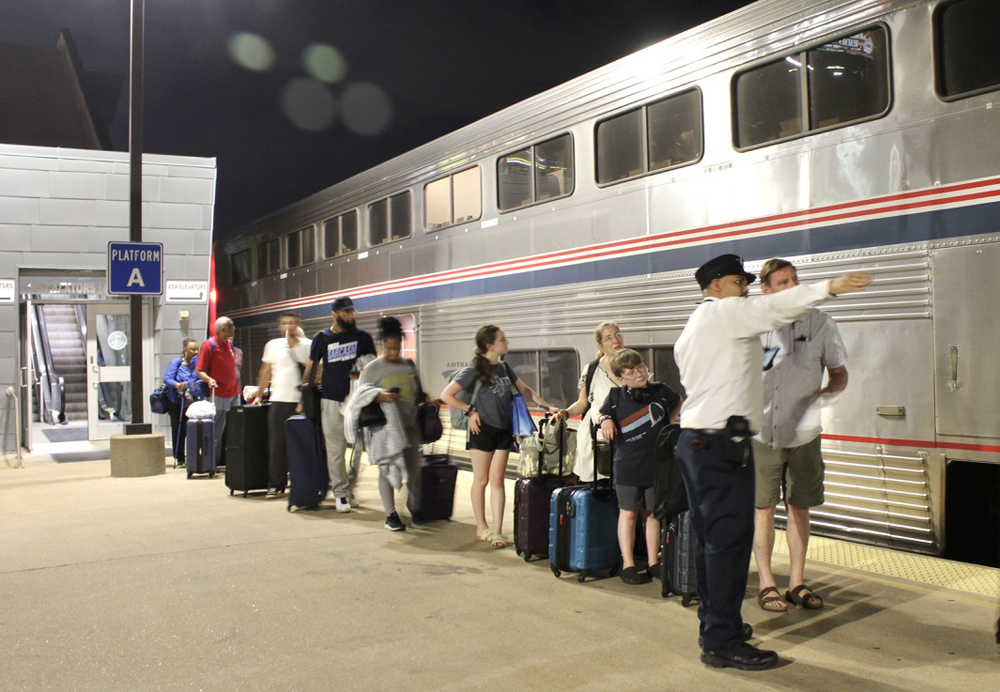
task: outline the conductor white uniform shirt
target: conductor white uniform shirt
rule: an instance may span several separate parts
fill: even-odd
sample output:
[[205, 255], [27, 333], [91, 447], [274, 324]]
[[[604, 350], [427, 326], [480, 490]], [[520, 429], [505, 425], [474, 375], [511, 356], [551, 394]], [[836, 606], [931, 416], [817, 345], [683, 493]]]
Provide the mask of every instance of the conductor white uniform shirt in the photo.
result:
[[738, 415], [749, 419], [752, 431], [761, 430], [763, 402], [761, 368], [763, 352], [758, 335], [791, 323], [817, 305], [831, 298], [829, 280], [814, 284], [804, 284], [773, 294], [750, 297], [705, 298], [692, 314], [675, 346], [674, 354], [686, 394], [680, 417], [681, 428], [722, 430], [731, 416]]

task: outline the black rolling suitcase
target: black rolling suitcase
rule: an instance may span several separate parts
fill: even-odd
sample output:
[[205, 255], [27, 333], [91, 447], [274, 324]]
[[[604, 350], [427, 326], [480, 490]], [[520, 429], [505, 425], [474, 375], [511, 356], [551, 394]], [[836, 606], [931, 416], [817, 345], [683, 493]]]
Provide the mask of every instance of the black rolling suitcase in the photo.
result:
[[453, 512], [458, 469], [451, 461], [447, 454], [424, 456], [421, 463], [421, 471], [420, 502], [418, 516], [418, 521], [449, 520]]
[[[549, 529], [552, 491], [567, 484], [564, 474], [563, 464], [565, 455], [563, 447], [564, 435], [558, 435], [558, 474], [543, 473], [534, 478], [521, 478], [516, 481], [514, 492], [514, 543], [517, 554], [523, 557], [526, 562], [535, 557], [548, 558], [549, 540]], [[545, 430], [552, 422], [547, 414], [539, 424], [538, 434], [542, 441], [539, 452], [538, 469], [545, 469]]]
[[227, 462], [225, 470], [225, 481], [231, 495], [238, 491], [245, 496], [252, 490], [266, 490], [268, 486], [268, 465], [269, 461], [267, 417], [268, 407], [264, 406], [233, 406], [227, 414], [225, 451]]
[[215, 476], [216, 468], [214, 442], [214, 430], [215, 422], [213, 418], [195, 419], [189, 418], [186, 422], [186, 464], [187, 478], [191, 478], [195, 474], [207, 474], [211, 477]]
[[688, 607], [697, 594], [697, 575], [694, 546], [694, 534], [689, 513], [686, 492], [678, 463], [675, 458], [674, 452], [680, 433], [679, 425], [671, 424], [661, 430], [657, 438], [655, 453], [656, 474], [654, 515], [661, 523], [660, 561], [661, 595], [665, 598], [672, 594], [681, 596], [683, 605]]
[[289, 476], [288, 511], [294, 511], [298, 509], [316, 509], [324, 499], [329, 488], [329, 476], [325, 443], [325, 439], [319, 424], [302, 415], [289, 417], [285, 422]]

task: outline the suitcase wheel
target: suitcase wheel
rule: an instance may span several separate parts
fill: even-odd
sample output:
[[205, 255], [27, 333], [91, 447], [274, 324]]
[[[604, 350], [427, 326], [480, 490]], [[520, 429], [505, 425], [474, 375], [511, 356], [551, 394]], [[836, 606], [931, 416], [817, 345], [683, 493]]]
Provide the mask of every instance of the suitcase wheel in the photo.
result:
[[525, 562], [529, 562], [532, 558], [532, 554], [531, 553], [526, 551], [525, 553], [524, 551], [523, 557]]
[[577, 578], [578, 582], [580, 583], [584, 583], [589, 573], [585, 571], [581, 571]]
[[192, 471], [188, 471], [187, 474], [187, 479], [191, 479], [192, 477]]
[[249, 492], [250, 491], [244, 491], [242, 494], [243, 497], [247, 497]]
[[212, 478], [216, 477], [215, 476], [215, 472], [214, 471], [210, 471], [209, 473], [209, 477]]
[[555, 566], [551, 566], [552, 571], [555, 577], [559, 578], [561, 575], [561, 571], [557, 568]]
[[693, 597], [690, 595], [686, 595], [682, 596], [682, 606], [684, 607], [688, 607], [691, 605]]
[[522, 554], [522, 552], [520, 548], [516, 548], [516, 554], [519, 556], [523, 555]]
[[230, 489], [230, 496], [233, 496], [234, 494], [234, 489]]

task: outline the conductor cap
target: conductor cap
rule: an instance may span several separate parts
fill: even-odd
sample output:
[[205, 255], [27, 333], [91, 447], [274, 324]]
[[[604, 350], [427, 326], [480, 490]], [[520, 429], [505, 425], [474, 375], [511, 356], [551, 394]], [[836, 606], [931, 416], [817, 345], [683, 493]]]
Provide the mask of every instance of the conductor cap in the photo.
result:
[[707, 288], [711, 283], [715, 279], [731, 275], [741, 275], [746, 278], [748, 284], [753, 283], [757, 276], [744, 270], [742, 257], [732, 254], [725, 254], [716, 257], [703, 264], [695, 273], [696, 280], [702, 289]]

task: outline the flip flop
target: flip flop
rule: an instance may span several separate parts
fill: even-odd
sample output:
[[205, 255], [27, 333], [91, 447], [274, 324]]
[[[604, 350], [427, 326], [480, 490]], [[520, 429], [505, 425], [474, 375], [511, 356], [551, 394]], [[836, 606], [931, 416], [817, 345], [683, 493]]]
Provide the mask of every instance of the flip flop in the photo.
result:
[[496, 549], [501, 549], [507, 547], [507, 541], [503, 536], [499, 534], [494, 534], [491, 541], [491, 548]]
[[[783, 601], [779, 591], [775, 585], [761, 590], [757, 596], [757, 601], [760, 608], [766, 612], [782, 613], [786, 612], [788, 608]], [[771, 593], [775, 594], [772, 596], [767, 596]]]
[[[823, 608], [824, 604], [822, 597], [813, 592], [811, 588], [804, 584], [800, 585], [786, 592], [785, 597], [786, 601], [810, 610]], [[803, 595], [803, 591], [808, 592]]]

